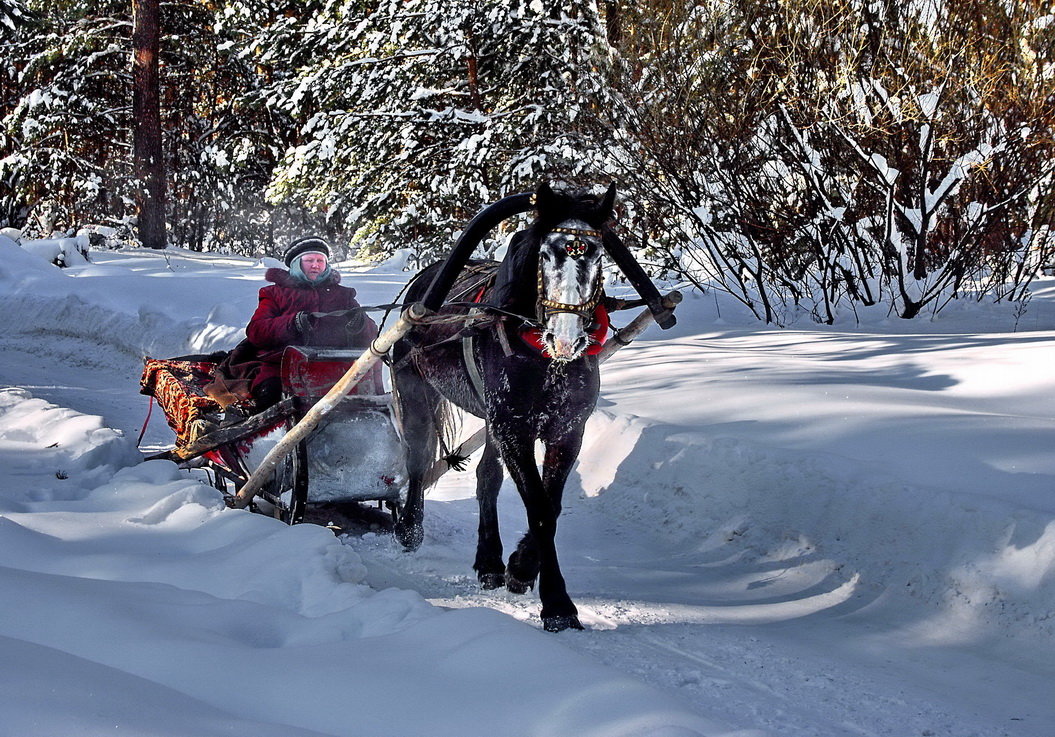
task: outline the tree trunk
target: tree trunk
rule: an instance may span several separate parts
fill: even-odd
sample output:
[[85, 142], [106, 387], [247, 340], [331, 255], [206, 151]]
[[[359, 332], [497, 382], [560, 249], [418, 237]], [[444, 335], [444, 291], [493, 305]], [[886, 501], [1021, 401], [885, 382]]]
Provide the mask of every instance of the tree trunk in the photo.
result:
[[133, 169], [137, 183], [138, 228], [140, 240], [144, 246], [159, 249], [166, 248], [165, 207], [166, 187], [162, 140], [160, 109], [159, 56], [160, 29], [159, 14], [159, 0], [132, 0], [133, 18], [132, 44], [133, 48], [132, 76], [133, 80]]
[[605, 0], [605, 24], [607, 41], [613, 46], [618, 45], [622, 38], [622, 25], [620, 4], [619, 0]]

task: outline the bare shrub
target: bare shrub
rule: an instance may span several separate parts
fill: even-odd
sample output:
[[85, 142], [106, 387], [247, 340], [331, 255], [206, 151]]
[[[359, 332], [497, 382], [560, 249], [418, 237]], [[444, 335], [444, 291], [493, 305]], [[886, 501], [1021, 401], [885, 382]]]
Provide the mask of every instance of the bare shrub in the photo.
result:
[[806, 3], [799, 0], [738, 0], [727, 4], [682, 8], [664, 3], [637, 11], [632, 33], [620, 34], [621, 67], [613, 77], [619, 103], [605, 122], [621, 135], [613, 155], [641, 204], [634, 216], [649, 235], [642, 245], [656, 259], [701, 286], [713, 286], [737, 296], [763, 320], [781, 323], [804, 311], [820, 322], [833, 322], [841, 305], [885, 303], [898, 316], [909, 318], [961, 295], [1020, 300], [1052, 249], [1050, 231], [1055, 193], [1055, 74], [1052, 51], [1054, 32], [1039, 3], [978, 0], [956, 3]]

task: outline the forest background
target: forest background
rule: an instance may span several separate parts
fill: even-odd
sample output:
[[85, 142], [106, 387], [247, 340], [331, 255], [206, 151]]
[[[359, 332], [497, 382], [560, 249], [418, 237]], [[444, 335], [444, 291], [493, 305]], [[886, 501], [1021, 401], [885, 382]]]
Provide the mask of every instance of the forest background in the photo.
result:
[[[136, 29], [151, 0], [0, 0], [0, 223], [25, 238], [92, 232], [109, 245], [142, 244], [253, 255], [276, 255], [294, 234], [323, 231], [345, 255], [379, 259], [408, 248], [420, 264], [442, 256], [459, 230], [483, 205], [548, 180], [571, 186], [620, 186], [622, 236], [653, 273], [732, 294], [762, 320], [784, 325], [804, 317], [828, 324], [862, 306], [884, 305], [901, 318], [934, 313], [954, 298], [1028, 301], [1030, 280], [1055, 260], [1055, 20], [1048, 0], [451, 0], [182, 0], [157, 4], [160, 182], [151, 190], [137, 158], [136, 127], [146, 119], [133, 103], [145, 82], [134, 70]], [[143, 238], [146, 206], [161, 213], [160, 237]]]

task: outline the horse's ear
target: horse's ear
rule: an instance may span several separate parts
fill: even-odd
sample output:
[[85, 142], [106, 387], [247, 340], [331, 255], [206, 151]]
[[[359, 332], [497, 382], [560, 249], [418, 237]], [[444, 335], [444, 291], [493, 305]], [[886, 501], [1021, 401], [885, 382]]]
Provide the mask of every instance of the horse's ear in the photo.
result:
[[601, 202], [596, 209], [596, 218], [599, 223], [607, 222], [612, 216], [614, 209], [616, 194], [616, 186], [613, 181], [609, 187]]
[[557, 195], [546, 181], [542, 181], [538, 187], [535, 194], [535, 203], [536, 211], [540, 213], [548, 212], [554, 209], [557, 199]]

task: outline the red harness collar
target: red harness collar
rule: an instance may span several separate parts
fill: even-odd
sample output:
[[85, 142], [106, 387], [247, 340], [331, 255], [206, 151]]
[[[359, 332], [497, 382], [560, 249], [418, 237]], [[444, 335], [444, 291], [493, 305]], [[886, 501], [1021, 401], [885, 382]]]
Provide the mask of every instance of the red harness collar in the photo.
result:
[[[602, 304], [598, 304], [594, 311], [594, 318], [597, 328], [591, 332], [592, 342], [585, 352], [588, 355], [595, 355], [601, 351], [606, 340], [610, 322], [608, 312]], [[542, 331], [538, 328], [523, 328], [519, 334], [522, 340], [542, 353], [545, 348], [541, 336]]]
[[[597, 325], [596, 329], [591, 332], [592, 342], [585, 352], [588, 355], [596, 355], [601, 351], [606, 341], [610, 323], [608, 311], [601, 302], [594, 310], [594, 321]], [[523, 328], [519, 333], [520, 338], [526, 343], [541, 353], [545, 351], [545, 346], [542, 340], [540, 328]], [[480, 303], [488, 287], [484, 286], [479, 289], [472, 301], [476, 303]]]

